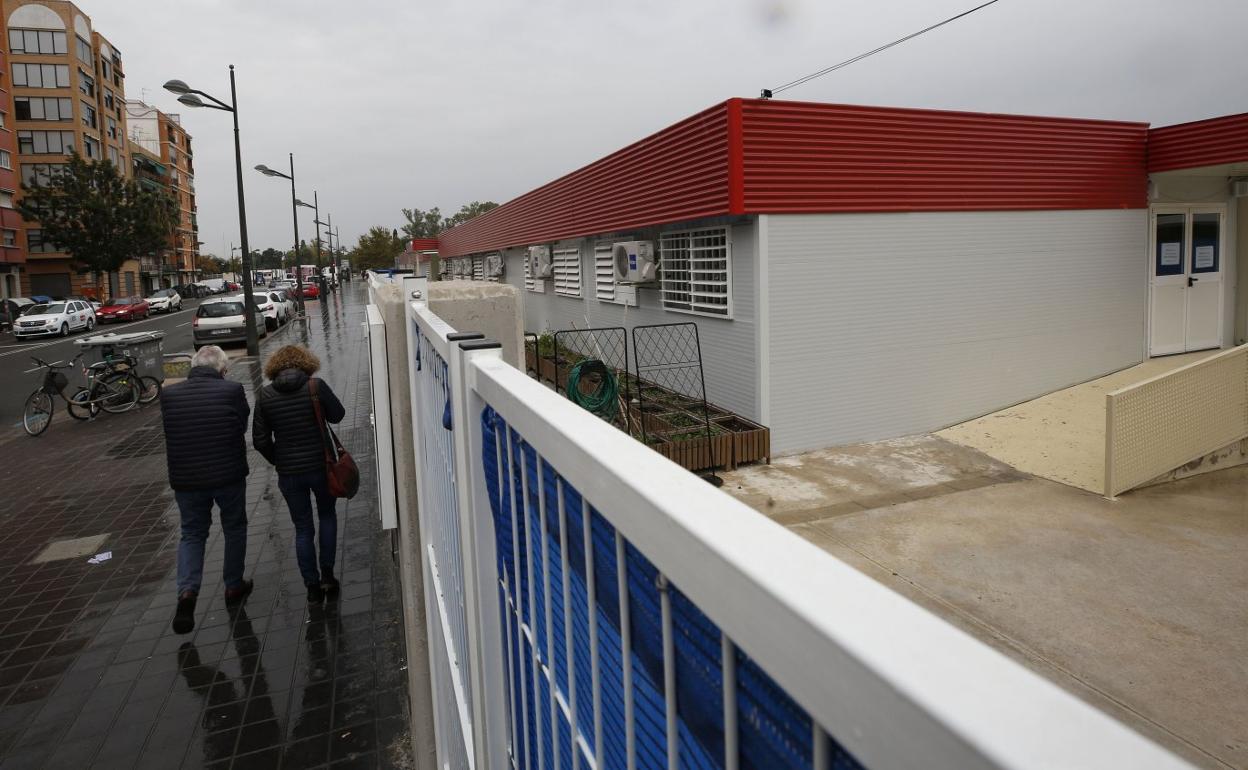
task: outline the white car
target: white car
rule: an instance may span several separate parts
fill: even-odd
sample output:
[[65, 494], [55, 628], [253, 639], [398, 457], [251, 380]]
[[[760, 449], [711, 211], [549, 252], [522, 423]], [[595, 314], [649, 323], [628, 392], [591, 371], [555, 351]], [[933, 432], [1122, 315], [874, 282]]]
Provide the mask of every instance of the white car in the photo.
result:
[[24, 312], [14, 325], [14, 336], [20, 338], [42, 336], [66, 336], [72, 331], [81, 329], [92, 330], [96, 324], [96, 317], [94, 312], [86, 302], [71, 300], [69, 301], [34, 305]]
[[151, 294], [147, 299], [152, 313], [161, 312], [168, 313], [182, 309], [182, 297], [173, 289], [166, 288], [158, 290]]
[[284, 290], [271, 289], [267, 293], [270, 299], [279, 308], [279, 323], [284, 324], [294, 317], [296, 310], [296, 304], [292, 297]]
[[[244, 301], [242, 296], [208, 298], [197, 307], [192, 323], [193, 345], [196, 350], [205, 345], [232, 342], [246, 342], [246, 321]], [[258, 337], [267, 337], [266, 319], [257, 307], [255, 318]]]
[[[269, 330], [275, 330], [282, 324], [282, 316], [278, 304], [271, 299], [268, 293], [258, 292], [253, 292], [253, 297], [256, 309], [264, 318], [265, 327]], [[235, 297], [240, 302], [244, 300], [244, 295], [240, 294]]]

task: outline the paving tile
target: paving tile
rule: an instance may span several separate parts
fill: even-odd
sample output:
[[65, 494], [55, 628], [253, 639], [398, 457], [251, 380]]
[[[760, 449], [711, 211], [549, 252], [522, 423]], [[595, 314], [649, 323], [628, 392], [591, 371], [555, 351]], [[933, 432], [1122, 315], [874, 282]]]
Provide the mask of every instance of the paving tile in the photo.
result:
[[[293, 552], [293, 529], [271, 467], [256, 454], [250, 455], [248, 569], [257, 587], [240, 610], [225, 607], [221, 588], [224, 542], [214, 525], [206, 550], [204, 581], [194, 634], [179, 637], [168, 628], [176, 601], [174, 585], [178, 516], [167, 482], [158, 408], [148, 407], [83, 425], [55, 424], [34, 449], [0, 465], [0, 484], [18, 492], [5, 500], [25, 524], [0, 541], [0, 581], [8, 590], [0, 602], [0, 767], [86, 768], [287, 768], [411, 766], [401, 747], [406, 731], [406, 678], [400, 671], [402, 633], [392, 620], [402, 615], [389, 553], [389, 536], [379, 529], [368, 471], [360, 495], [340, 508], [338, 572], [344, 588], [337, 600], [309, 609]], [[312, 326], [309, 344], [327, 365], [324, 374], [349, 408], [348, 424], [339, 431], [363, 469], [369, 468], [368, 379], [361, 284], [341, 295], [341, 311]], [[89, 566], [82, 556], [30, 564], [45, 545], [106, 533], [113, 560]], [[57, 473], [46, 457], [72, 448], [86, 458], [71, 477]], [[122, 431], [141, 437], [150, 453], [109, 454]], [[230, 374], [253, 394], [252, 363], [237, 362]]]

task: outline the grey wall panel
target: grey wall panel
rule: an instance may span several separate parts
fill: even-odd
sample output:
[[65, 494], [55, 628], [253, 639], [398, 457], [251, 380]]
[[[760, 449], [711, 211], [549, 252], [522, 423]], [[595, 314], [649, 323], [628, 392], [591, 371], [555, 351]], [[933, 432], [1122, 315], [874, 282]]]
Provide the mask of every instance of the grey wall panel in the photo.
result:
[[[757, 346], [755, 335], [756, 292], [754, 276], [754, 236], [752, 224], [732, 224], [732, 286], [733, 318], [729, 320], [667, 311], [662, 308], [658, 290], [650, 289], [640, 290], [638, 308], [597, 301], [594, 295], [593, 249], [596, 242], [629, 240], [635, 238], [658, 240], [658, 230], [649, 230], [630, 235], [580, 240], [582, 260], [582, 297], [576, 298], [553, 294], [552, 282], [547, 281], [546, 294], [535, 293], [524, 289], [524, 251], [520, 249], [505, 250], [505, 280], [520, 288], [524, 300], [526, 332], [578, 328], [624, 326], [630, 330], [630, 350], [632, 345], [631, 330], [636, 325], [693, 321], [698, 324], [702, 349], [708, 400], [753, 419], [758, 418], [756, 399], [758, 377]], [[570, 245], [577, 241], [565, 241], [558, 245]]]
[[770, 420], [776, 452], [790, 452], [935, 430], [1140, 362], [1144, 350], [1147, 214], [1142, 210], [1081, 211], [794, 215], [769, 216], [768, 264], [770, 315], [769, 366]]

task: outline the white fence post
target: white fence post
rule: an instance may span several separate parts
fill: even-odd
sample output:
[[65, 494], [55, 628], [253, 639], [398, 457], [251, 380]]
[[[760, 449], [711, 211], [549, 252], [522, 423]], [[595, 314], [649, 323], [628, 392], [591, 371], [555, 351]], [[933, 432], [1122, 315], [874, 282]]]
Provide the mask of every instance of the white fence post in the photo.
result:
[[473, 390], [469, 381], [470, 363], [490, 358], [502, 359], [501, 344], [493, 340], [476, 339], [452, 345], [453, 428], [457, 457], [461, 544], [463, 555], [469, 648], [474, 653], [470, 664], [473, 696], [475, 751], [479, 768], [500, 768], [509, 765], [508, 748], [507, 683], [503, 672], [504, 642], [501, 621], [494, 526], [483, 469], [484, 441], [481, 419], [485, 404]]

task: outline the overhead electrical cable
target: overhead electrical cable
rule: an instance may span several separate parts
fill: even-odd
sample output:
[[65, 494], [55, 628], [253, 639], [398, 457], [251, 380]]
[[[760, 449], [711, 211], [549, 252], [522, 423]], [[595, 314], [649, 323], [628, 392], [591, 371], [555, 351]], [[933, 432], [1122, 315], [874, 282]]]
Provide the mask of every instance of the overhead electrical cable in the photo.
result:
[[876, 48], [792, 81], [772, 89], [763, 89], [762, 97], [767, 98], [845, 67], [955, 21], [998, 2], [1000, 0], [987, 0], [989, 1], [920, 30]]

